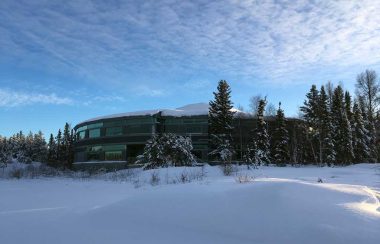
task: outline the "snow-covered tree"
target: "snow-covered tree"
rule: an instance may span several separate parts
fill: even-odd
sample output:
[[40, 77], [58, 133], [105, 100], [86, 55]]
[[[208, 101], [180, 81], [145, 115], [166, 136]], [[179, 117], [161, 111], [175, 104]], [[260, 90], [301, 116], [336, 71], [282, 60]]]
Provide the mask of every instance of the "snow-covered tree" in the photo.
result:
[[225, 165], [231, 163], [232, 157], [233, 156], [235, 152], [232, 146], [232, 144], [230, 140], [231, 136], [221, 135], [211, 135], [215, 137], [212, 141], [217, 142], [217, 146], [214, 150], [210, 152], [210, 155], [214, 156], [219, 160]]
[[257, 150], [257, 145], [255, 140], [252, 140], [250, 144], [250, 145], [247, 146], [247, 149], [244, 155], [244, 160], [246, 164], [248, 167], [249, 168], [250, 166], [254, 168], [255, 169], [257, 168], [259, 161], [260, 163], [260, 158], [258, 157]]
[[[219, 157], [226, 154], [227, 147], [230, 153], [234, 153], [231, 134], [233, 127], [233, 120], [234, 112], [230, 110], [233, 108], [231, 100], [231, 90], [228, 84], [225, 80], [221, 80], [218, 85], [217, 92], [214, 92], [214, 100], [209, 102], [210, 107], [209, 110], [209, 130], [211, 151], [210, 155], [214, 155], [224, 163], [228, 162]], [[221, 142], [225, 146], [223, 147], [219, 146]]]
[[179, 136], [169, 133], [167, 134], [155, 135], [146, 143], [143, 154], [139, 156], [136, 163], [140, 163], [144, 164], [144, 169], [149, 169], [154, 168], [174, 166], [190, 166], [195, 165], [196, 161], [191, 151], [193, 149], [191, 139], [188, 137]]
[[48, 144], [48, 152], [47, 159], [50, 164], [56, 162], [57, 158], [57, 147], [56, 142], [54, 138], [53, 134], [50, 134], [50, 136]]
[[47, 144], [43, 134], [40, 130], [38, 133], [33, 135], [33, 139], [32, 150], [33, 154], [32, 155], [32, 160], [35, 161], [42, 162], [46, 162], [47, 158]]
[[377, 152], [376, 143], [377, 139], [376, 134], [376, 130], [374, 122], [370, 119], [368, 107], [365, 100], [363, 96], [358, 96], [358, 101], [359, 107], [362, 113], [363, 120], [365, 129], [367, 133], [368, 147], [370, 154], [370, 156], [368, 160], [370, 162], [376, 162], [377, 160], [378, 153]]
[[264, 118], [264, 113], [266, 102], [266, 100], [262, 99], [259, 103], [257, 114], [257, 126], [254, 132], [254, 135], [252, 139], [255, 140], [256, 148], [252, 148], [250, 149], [255, 150], [254, 154], [255, 156], [254, 158], [258, 159], [257, 164], [260, 165], [267, 165], [270, 163], [270, 159], [269, 154], [270, 154], [269, 141], [269, 137], [267, 129], [267, 125]]
[[277, 166], [286, 166], [286, 164], [289, 160], [289, 134], [287, 129], [286, 128], [286, 123], [285, 119], [284, 112], [281, 108], [281, 103], [279, 103], [279, 107], [277, 111], [276, 120], [276, 127], [273, 134], [272, 142], [273, 154], [272, 152], [274, 162], [275, 162]]
[[370, 139], [368, 136], [368, 133], [365, 127], [364, 122], [362, 115], [362, 111], [360, 109], [359, 105], [355, 101], [353, 108], [353, 145], [354, 149], [355, 161], [359, 163], [362, 162], [367, 162], [369, 159], [371, 154], [369, 149]]
[[319, 97], [318, 113], [319, 121], [319, 159], [320, 165], [326, 164], [330, 166], [335, 162], [336, 156], [335, 147], [335, 143], [333, 135], [334, 131], [334, 127], [332, 122], [331, 111], [330, 112], [331, 105], [329, 102], [328, 95], [325, 91], [324, 86], [321, 86]]
[[332, 108], [332, 112], [334, 124], [334, 131], [335, 129], [334, 137], [336, 145], [335, 146], [337, 154], [336, 158], [337, 162], [346, 165], [352, 163], [354, 158], [354, 154], [352, 144], [352, 132], [350, 123], [347, 116], [344, 101], [344, 95], [343, 90], [341, 86], [337, 86], [334, 91], [333, 101]]
[[11, 152], [9, 151], [8, 142], [6, 138], [0, 136], [0, 168], [5, 168], [10, 160], [11, 160]]
[[62, 155], [64, 155], [64, 151], [62, 135], [61, 129], [59, 129], [57, 135], [55, 139], [56, 141], [56, 158], [58, 162], [62, 162], [64, 156]]
[[314, 163], [318, 162], [317, 148], [320, 148], [319, 137], [321, 122], [320, 118], [319, 101], [319, 92], [315, 85], [312, 85], [311, 89], [306, 95], [306, 101], [305, 99], [304, 104], [300, 109], [301, 113], [302, 111], [302, 116], [306, 123], [306, 139], [305, 143], [307, 143], [310, 148], [310, 152], [304, 154], [307, 155], [313, 156], [309, 158], [305, 158], [306, 161], [310, 161]]

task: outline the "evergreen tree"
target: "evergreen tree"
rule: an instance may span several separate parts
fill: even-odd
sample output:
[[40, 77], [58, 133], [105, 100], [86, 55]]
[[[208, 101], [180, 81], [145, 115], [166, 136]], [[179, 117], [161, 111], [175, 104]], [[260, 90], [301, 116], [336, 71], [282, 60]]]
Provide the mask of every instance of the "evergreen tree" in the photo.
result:
[[155, 135], [146, 143], [143, 154], [138, 157], [137, 163], [144, 163], [144, 169], [149, 169], [162, 167], [179, 166], [191, 166], [196, 163], [195, 159], [191, 151], [193, 149], [191, 139], [188, 137], [183, 137], [168, 133], [169, 134]]
[[57, 159], [57, 145], [54, 137], [53, 134], [50, 134], [50, 136], [48, 146], [48, 156], [47, 156], [49, 164], [50, 163], [54, 163]]
[[7, 167], [8, 162], [11, 160], [11, 154], [9, 150], [8, 142], [6, 138], [0, 136], [0, 168], [4, 168]]
[[326, 94], [324, 86], [322, 85], [320, 90], [319, 101], [319, 112], [320, 130], [319, 135], [320, 153], [319, 157], [321, 166], [326, 163], [329, 166], [335, 162], [336, 154], [334, 147], [335, 147], [335, 142], [333, 137], [334, 129], [333, 125], [332, 120], [329, 101], [328, 95]]
[[251, 165], [254, 169], [256, 169], [258, 164], [260, 161], [257, 151], [257, 144], [255, 140], [252, 140], [247, 147], [247, 149], [244, 155], [244, 160], [247, 165], [248, 169]]
[[[210, 101], [209, 116], [209, 130], [212, 152], [209, 154], [215, 156], [224, 163], [230, 162], [234, 153], [232, 145], [232, 137], [231, 135], [233, 127], [233, 119], [234, 113], [230, 110], [233, 108], [232, 103], [230, 97], [231, 90], [228, 84], [225, 80], [221, 80], [218, 85], [217, 92], [214, 92], [214, 100]], [[232, 155], [229, 159], [220, 157], [221, 155], [225, 155], [226, 149], [230, 152], [226, 155]], [[222, 149], [220, 146], [222, 143], [224, 146]]]
[[338, 163], [347, 164], [351, 163], [354, 157], [353, 153], [352, 140], [352, 133], [350, 123], [347, 116], [346, 112], [346, 108], [344, 102], [344, 95], [343, 90], [341, 86], [337, 86], [337, 87], [334, 91], [333, 101], [332, 108], [332, 112], [334, 124], [334, 129], [335, 133], [334, 139], [336, 143], [335, 148], [337, 155], [336, 159]]
[[349, 92], [347, 90], [345, 93], [344, 99], [345, 97], [345, 101], [344, 103], [347, 116], [348, 119], [351, 123], [352, 119], [352, 115], [353, 115], [352, 111], [352, 107], [351, 96]]
[[320, 123], [319, 104], [319, 92], [314, 84], [306, 95], [306, 100], [304, 101], [304, 105], [300, 109], [303, 114], [303, 118], [305, 121], [307, 126], [306, 133], [306, 142], [310, 148], [310, 153], [306, 154], [311, 158], [305, 158], [306, 161], [310, 161], [314, 163], [318, 163], [317, 149], [320, 145], [319, 140]]
[[289, 150], [288, 146], [289, 142], [289, 134], [287, 128], [286, 130], [286, 125], [284, 113], [282, 109], [281, 108], [281, 103], [279, 103], [279, 107], [277, 111], [276, 120], [276, 127], [273, 136], [273, 153], [272, 153], [274, 161], [275, 162], [277, 166], [286, 166], [286, 162], [288, 162], [289, 158]]
[[364, 122], [362, 115], [362, 111], [360, 109], [359, 105], [356, 103], [354, 103], [353, 110], [353, 124], [354, 128], [353, 129], [353, 145], [354, 149], [355, 161], [359, 163], [363, 162], [367, 162], [370, 157], [370, 151], [369, 146], [368, 148], [370, 142], [368, 137], [367, 135], [368, 133], [365, 127]]
[[73, 154], [74, 135], [75, 137], [74, 132], [68, 123], [65, 123], [62, 141], [62, 151], [63, 151], [61, 160], [63, 164], [63, 166], [67, 168], [71, 168], [73, 162], [74, 152]]
[[63, 142], [61, 129], [59, 129], [57, 135], [55, 139], [56, 141], [56, 157], [57, 162], [62, 163], [63, 161], [64, 155], [63, 157], [64, 151]]
[[374, 122], [371, 122], [369, 114], [370, 113], [367, 107], [364, 97], [360, 96], [358, 98], [359, 107], [362, 113], [363, 120], [365, 129], [366, 129], [367, 134], [366, 134], [368, 142], [368, 147], [370, 154], [370, 156], [368, 160], [370, 162], [375, 162], [377, 161], [377, 157], [376, 140], [376, 131]]
[[309, 127], [313, 127], [311, 128], [317, 127], [318, 116], [319, 98], [319, 92], [314, 84], [311, 88], [310, 90], [306, 95], [306, 100], [304, 101], [304, 105], [300, 109], [303, 114], [303, 117], [307, 123]]
[[255, 131], [253, 140], [255, 140], [256, 148], [254, 148], [254, 152], [255, 156], [254, 158], [258, 159], [258, 162], [255, 162], [259, 165], [268, 165], [270, 162], [269, 153], [270, 155], [269, 140], [269, 136], [267, 130], [267, 125], [264, 118], [264, 114], [266, 102], [267, 101], [262, 99], [259, 103], [257, 114], [257, 126]]
[[44, 162], [47, 160], [47, 155], [48, 151], [47, 146], [43, 133], [40, 131], [36, 134], [34, 134], [33, 138], [32, 153], [33, 151], [32, 158], [33, 161]]

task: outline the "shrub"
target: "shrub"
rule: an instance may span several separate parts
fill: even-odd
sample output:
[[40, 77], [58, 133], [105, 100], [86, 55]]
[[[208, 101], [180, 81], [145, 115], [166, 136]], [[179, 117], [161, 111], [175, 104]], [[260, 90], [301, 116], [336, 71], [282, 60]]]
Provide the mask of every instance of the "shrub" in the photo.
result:
[[238, 175], [235, 179], [236, 182], [239, 183], [248, 183], [253, 181], [254, 179], [254, 177], [247, 174], [243, 175]]
[[159, 173], [157, 171], [153, 171], [151, 174], [150, 184], [153, 186], [158, 185], [160, 181]]

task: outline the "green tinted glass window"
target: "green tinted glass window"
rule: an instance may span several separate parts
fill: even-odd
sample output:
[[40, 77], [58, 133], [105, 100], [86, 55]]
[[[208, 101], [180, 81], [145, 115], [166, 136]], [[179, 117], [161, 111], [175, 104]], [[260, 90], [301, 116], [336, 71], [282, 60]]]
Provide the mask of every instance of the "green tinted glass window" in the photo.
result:
[[106, 136], [114, 136], [121, 135], [123, 134], [123, 130], [122, 127], [109, 127], [111, 128], [106, 128]]
[[103, 125], [105, 127], [113, 127], [122, 126], [126, 123], [125, 122], [124, 120], [117, 120], [115, 121], [105, 121]]
[[88, 153], [87, 156], [87, 161], [99, 161], [100, 159], [100, 154], [98, 153]]
[[100, 129], [93, 129], [89, 130], [89, 138], [93, 138], [100, 137]]
[[139, 124], [151, 124], [155, 122], [154, 119], [155, 118], [149, 117], [143, 117], [141, 118], [127, 118], [126, 120], [126, 124], [130, 125]]
[[77, 130], [77, 132], [79, 132], [87, 129], [87, 126], [81, 126], [83, 127], [79, 127]]
[[80, 140], [85, 138], [86, 132], [87, 131], [80, 131], [78, 134], [78, 139]]
[[126, 146], [127, 145], [104, 145], [104, 150], [107, 151], [112, 151], [125, 150]]
[[139, 133], [151, 133], [152, 131], [152, 125], [146, 124], [138, 124], [134, 125], [128, 125], [127, 128], [127, 132], [128, 134]]
[[88, 151], [93, 152], [97, 152], [102, 151], [103, 147], [102, 149], [102, 146], [91, 146], [93, 147], [88, 147]]
[[100, 123], [96, 123], [88, 125], [87, 126], [88, 129], [91, 129], [103, 127], [103, 123], [101, 121]]
[[105, 152], [105, 160], [108, 161], [122, 161], [123, 159], [122, 151], [108, 151], [110, 152]]

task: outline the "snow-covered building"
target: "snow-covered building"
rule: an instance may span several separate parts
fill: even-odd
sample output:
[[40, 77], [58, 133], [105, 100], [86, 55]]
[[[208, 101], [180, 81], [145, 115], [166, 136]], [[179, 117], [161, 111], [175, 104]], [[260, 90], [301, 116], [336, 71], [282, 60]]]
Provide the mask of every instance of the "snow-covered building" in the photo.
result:
[[[135, 161], [137, 156], [142, 153], [147, 140], [151, 138], [153, 134], [160, 133], [171, 133], [191, 137], [193, 145], [193, 152], [196, 157], [201, 160], [207, 161], [209, 150], [208, 144], [209, 140], [208, 129], [208, 114], [209, 106], [206, 102], [188, 105], [175, 109], [160, 109], [123, 113], [99, 117], [87, 120], [80, 123], [74, 127], [77, 136], [77, 140], [75, 144], [75, 165], [78, 166], [97, 162], [101, 163], [116, 164], [122, 167]], [[255, 119], [242, 112], [235, 109], [235, 127], [233, 135], [236, 149], [237, 149], [236, 159], [240, 159], [242, 155], [241, 150], [249, 139], [250, 133], [255, 126]], [[268, 119], [273, 121], [273, 117]]]

